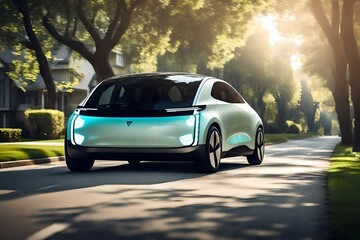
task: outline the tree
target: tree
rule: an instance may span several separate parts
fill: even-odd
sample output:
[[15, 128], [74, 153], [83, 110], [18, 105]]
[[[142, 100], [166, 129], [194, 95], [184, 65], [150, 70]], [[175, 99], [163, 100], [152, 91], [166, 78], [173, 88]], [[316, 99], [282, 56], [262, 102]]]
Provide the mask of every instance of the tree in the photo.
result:
[[[269, 34], [264, 28], [260, 27], [247, 38], [245, 46], [237, 51], [238, 56], [235, 57], [233, 61], [226, 65], [224, 78], [236, 86], [237, 85], [249, 86], [244, 90], [242, 91], [251, 104], [258, 112], [261, 118], [265, 120], [266, 105], [263, 98], [270, 88], [270, 83], [271, 65], [273, 61], [273, 49], [268, 40], [269, 38]], [[239, 85], [234, 81], [240, 81]], [[232, 73], [229, 74], [230, 69]]]
[[16, 31], [22, 31], [15, 26], [21, 22], [25, 32], [27, 39], [22, 37], [20, 42], [13, 42], [13, 44], [21, 43], [29, 49], [30, 49], [34, 52], [39, 68], [40, 73], [43, 79], [46, 86], [48, 92], [47, 97], [47, 101], [46, 108], [55, 108], [56, 98], [56, 88], [51, 72], [48, 59], [43, 49], [41, 40], [39, 39], [38, 34], [39, 31], [35, 25], [37, 25], [36, 21], [31, 15], [32, 11], [36, 11], [39, 4], [35, 1], [28, 2], [27, 0], [12, 0], [11, 3], [5, 3], [1, 6], [9, 12], [2, 14], [7, 14], [12, 15], [9, 20], [13, 21], [10, 28], [3, 28], [1, 29], [5, 36], [7, 34], [7, 41], [15, 41], [20, 40], [17, 38], [11, 39], [11, 36], [14, 36], [15, 33], [10, 31], [15, 29], [18, 36], [23, 34]]
[[311, 7], [315, 18], [319, 24], [327, 39], [332, 49], [334, 60], [334, 86], [333, 93], [341, 132], [342, 144], [347, 145], [352, 145], [353, 141], [352, 134], [352, 125], [350, 117], [349, 89], [346, 76], [347, 62], [344, 45], [339, 32], [340, 28], [340, 5], [339, 0], [332, 1], [331, 7], [330, 22], [327, 17], [321, 0], [311, 0]]
[[271, 83], [269, 89], [275, 99], [277, 106], [278, 113], [277, 118], [277, 122], [280, 129], [285, 130], [286, 128], [286, 121], [288, 118], [287, 114], [288, 114], [289, 109], [298, 105], [301, 95], [301, 88], [300, 84], [296, 78], [294, 78], [290, 58], [291, 54], [290, 45], [283, 43], [278, 47], [272, 62], [271, 69], [271, 77], [270, 75]]
[[353, 152], [360, 152], [360, 58], [359, 49], [355, 35], [354, 28], [354, 17], [355, 0], [344, 0], [343, 4], [341, 24], [341, 30], [340, 35], [342, 40], [344, 44], [344, 48], [348, 65], [349, 75], [349, 83], [351, 87], [351, 98], [353, 103], [354, 111], [354, 135]]
[[160, 58], [160, 62], [159, 69], [163, 71], [170, 70], [196, 72], [220, 76], [225, 64], [235, 57], [235, 50], [244, 45], [248, 34], [248, 30], [251, 26], [253, 17], [266, 7], [270, 1], [261, 0], [259, 1], [248, 1], [234, 0], [223, 2], [224, 1], [207, 0], [205, 1], [196, 1], [189, 4], [182, 3], [170, 9], [170, 15], [167, 21], [172, 28], [172, 33], [169, 39], [177, 45], [177, 50], [166, 54]]
[[[47, 5], [48, 10], [46, 15], [43, 18], [43, 24], [48, 31], [56, 40], [77, 52], [88, 61], [93, 67], [97, 77], [98, 82], [114, 75], [113, 71], [109, 62], [109, 56], [111, 51], [119, 42], [129, 27], [132, 16], [136, 8], [140, 7], [144, 0], [136, 0], [130, 1], [120, 0], [114, 1], [106, 0], [102, 1], [66, 0], [55, 4], [51, 2], [52, 6]], [[60, 23], [58, 19], [59, 13], [59, 5], [66, 10]], [[85, 45], [82, 39], [87, 33], [90, 39]], [[76, 12], [71, 12], [72, 8]]]
[[304, 114], [309, 130], [312, 133], [317, 133], [318, 129], [318, 127], [316, 123], [316, 113], [319, 108], [319, 102], [315, 102], [312, 95], [310, 90], [304, 78], [301, 82], [301, 90], [302, 88], [301, 95], [301, 99], [300, 106], [301, 110]]

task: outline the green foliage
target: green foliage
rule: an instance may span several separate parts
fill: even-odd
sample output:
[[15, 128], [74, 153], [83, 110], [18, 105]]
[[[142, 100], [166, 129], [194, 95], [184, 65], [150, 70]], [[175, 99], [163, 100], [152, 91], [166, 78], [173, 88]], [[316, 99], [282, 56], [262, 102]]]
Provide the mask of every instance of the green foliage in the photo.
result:
[[26, 48], [21, 44], [16, 44], [13, 46], [13, 50], [12, 55], [15, 57], [12, 61], [12, 67], [11, 71], [7, 73], [10, 78], [17, 82], [21, 89], [25, 92], [25, 89], [29, 82], [35, 82], [39, 73], [39, 65], [36, 59], [32, 50]]
[[157, 71], [158, 60], [158, 56], [163, 55], [167, 52], [174, 52], [178, 46], [178, 42], [171, 43], [170, 38], [172, 31], [171, 27], [164, 23], [165, 16], [168, 15], [170, 5], [162, 2], [162, 4], [157, 1], [149, 1], [140, 8], [135, 10], [132, 22], [125, 34], [121, 39], [120, 43], [126, 54], [127, 61], [130, 66], [130, 72], [152, 72]]
[[0, 142], [20, 142], [21, 140], [22, 129], [6, 128], [0, 128]]
[[272, 1], [241, 1], [237, 0], [225, 1], [204, 0], [200, 1], [171, 1], [175, 4], [170, 4], [170, 13], [164, 23], [171, 27], [172, 31], [170, 38], [172, 43], [177, 47], [177, 51], [173, 53], [167, 53], [161, 60], [160, 70], [165, 71], [174, 69], [178, 71], [193, 71], [206, 69], [215, 70], [223, 69], [224, 65], [235, 56], [234, 53], [236, 48], [243, 46], [247, 37], [248, 29], [254, 16], [260, 11], [265, 8], [266, 4]]
[[57, 110], [44, 109], [42, 110], [26, 110], [25, 113], [26, 118], [28, 119], [31, 127], [31, 133], [32, 137], [39, 139], [56, 139], [60, 137], [64, 130], [64, 113]]
[[360, 224], [360, 218], [356, 217], [360, 215], [360, 210], [358, 202], [360, 198], [360, 190], [359, 186], [360, 182], [360, 154], [356, 155], [352, 152], [352, 148], [340, 145], [338, 145], [335, 150], [332, 157], [328, 175], [328, 182], [330, 193], [330, 199], [332, 216], [334, 224], [336, 236], [336, 239], [357, 239], [358, 233], [358, 227]]
[[298, 124], [292, 121], [288, 120], [286, 122], [287, 127], [286, 132], [288, 133], [292, 133], [297, 134], [303, 131], [302, 130], [301, 124]]

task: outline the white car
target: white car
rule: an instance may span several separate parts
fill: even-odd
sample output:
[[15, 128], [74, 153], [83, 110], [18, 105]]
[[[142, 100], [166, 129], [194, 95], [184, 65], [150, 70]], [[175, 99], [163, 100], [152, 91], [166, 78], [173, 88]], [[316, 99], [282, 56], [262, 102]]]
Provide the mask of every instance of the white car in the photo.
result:
[[245, 155], [250, 165], [257, 165], [262, 163], [265, 149], [263, 125], [259, 116], [234, 88], [225, 81], [211, 77], [196, 74], [178, 73], [151, 73], [129, 75], [112, 77], [99, 83], [89, 96], [79, 105], [69, 119], [66, 132], [65, 149], [67, 166], [72, 171], [87, 171], [91, 169], [95, 159], [125, 160], [133, 164], [138, 164], [143, 160], [182, 160], [194, 161], [199, 171], [204, 172], [216, 172], [219, 168], [220, 162], [222, 157]]

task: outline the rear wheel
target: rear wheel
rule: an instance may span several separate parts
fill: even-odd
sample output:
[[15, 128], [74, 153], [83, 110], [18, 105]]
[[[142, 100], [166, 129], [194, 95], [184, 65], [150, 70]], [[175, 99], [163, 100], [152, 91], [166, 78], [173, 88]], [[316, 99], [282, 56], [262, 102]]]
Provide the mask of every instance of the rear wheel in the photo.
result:
[[248, 163], [251, 165], [260, 165], [264, 159], [265, 147], [264, 133], [261, 127], [260, 126], [257, 130], [255, 141], [255, 149], [252, 155], [248, 156], [247, 157]]
[[80, 158], [73, 158], [68, 155], [66, 147], [65, 148], [65, 152], [66, 164], [69, 170], [73, 172], [84, 172], [89, 171], [92, 167], [95, 161], [94, 159]]
[[200, 159], [195, 163], [197, 163], [197, 167], [200, 172], [212, 173], [217, 171], [219, 169], [222, 151], [222, 141], [221, 136], [219, 131], [216, 127], [212, 126], [209, 130], [207, 136], [204, 155], [203, 155], [202, 159]]

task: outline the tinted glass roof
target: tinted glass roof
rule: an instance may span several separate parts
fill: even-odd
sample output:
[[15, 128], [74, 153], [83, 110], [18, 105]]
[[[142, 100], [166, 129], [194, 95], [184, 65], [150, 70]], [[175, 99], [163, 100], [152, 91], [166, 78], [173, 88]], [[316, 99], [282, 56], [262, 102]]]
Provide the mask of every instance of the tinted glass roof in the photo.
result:
[[160, 78], [164, 80], [170, 80], [174, 82], [182, 82], [186, 83], [193, 82], [201, 81], [206, 77], [204, 76], [199, 74], [179, 73], [141, 73], [139, 74], [132, 74], [120, 76], [116, 76], [104, 81], [117, 81], [127, 79], [131, 79], [148, 78], [146, 79], [153, 78]]

